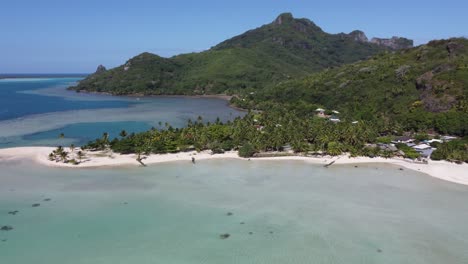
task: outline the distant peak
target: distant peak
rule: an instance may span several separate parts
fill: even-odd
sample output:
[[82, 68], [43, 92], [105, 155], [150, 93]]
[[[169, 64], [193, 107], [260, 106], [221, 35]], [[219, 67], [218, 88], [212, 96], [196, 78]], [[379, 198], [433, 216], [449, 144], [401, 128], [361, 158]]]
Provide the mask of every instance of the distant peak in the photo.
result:
[[293, 21], [294, 19], [292, 13], [282, 13], [275, 19], [274, 23], [278, 25], [282, 25], [283, 23]]
[[155, 54], [147, 52], [144, 52], [130, 59], [127, 63], [128, 64], [135, 63], [148, 60], [158, 59], [162, 59], [161, 57]]
[[148, 57], [152, 57], [157, 55], [148, 52], [145, 52], [141, 53], [135, 57], [141, 58]]
[[364, 32], [359, 30], [355, 30], [348, 34], [353, 38], [354, 41], [361, 42], [367, 42], [369, 41], [368, 38]]
[[99, 65], [97, 68], [95, 73], [98, 74], [106, 71], [106, 67], [102, 65]]

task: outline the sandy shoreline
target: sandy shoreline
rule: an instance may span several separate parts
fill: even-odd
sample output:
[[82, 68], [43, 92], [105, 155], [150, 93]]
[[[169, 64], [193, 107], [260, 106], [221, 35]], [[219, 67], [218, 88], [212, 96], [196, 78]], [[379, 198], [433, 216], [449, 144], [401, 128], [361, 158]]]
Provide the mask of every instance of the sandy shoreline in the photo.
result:
[[[313, 157], [295, 156], [256, 158], [249, 159], [252, 161], [291, 160], [297, 160], [324, 165], [329, 163], [335, 161], [334, 165], [347, 164], [381, 163], [397, 165], [405, 168], [424, 173], [436, 178], [464, 185], [468, 185], [468, 164], [465, 163], [461, 165], [444, 161], [431, 161], [427, 164], [414, 163], [409, 160], [393, 158], [392, 159], [360, 157], [353, 158], [344, 155], [336, 157], [323, 157], [317, 158]], [[92, 152], [88, 152], [80, 165], [67, 164], [60, 162], [50, 161], [47, 156], [56, 148], [48, 147], [18, 147], [14, 148], [0, 149], [0, 161], [24, 159], [30, 160], [43, 165], [52, 167], [75, 168], [89, 168], [127, 166], [141, 166], [136, 160], [136, 154], [124, 155], [114, 153]], [[200, 152], [198, 153], [193, 151], [170, 154], [152, 155], [142, 161], [147, 165], [166, 162], [183, 161], [190, 162], [193, 156], [197, 161], [211, 159], [238, 159], [247, 160], [238, 156], [237, 152], [232, 151], [221, 154], [212, 155], [209, 151]]]

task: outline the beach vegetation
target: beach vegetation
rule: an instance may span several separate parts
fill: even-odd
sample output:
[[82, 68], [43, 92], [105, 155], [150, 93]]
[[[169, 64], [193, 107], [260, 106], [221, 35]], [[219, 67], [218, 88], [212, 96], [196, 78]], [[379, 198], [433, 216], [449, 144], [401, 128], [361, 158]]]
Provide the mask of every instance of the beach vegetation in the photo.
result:
[[396, 144], [396, 146], [399, 150], [403, 151], [405, 155], [405, 158], [414, 159], [412, 160], [419, 158], [420, 156], [420, 155], [417, 151], [410, 147], [405, 144], [401, 143]]
[[431, 154], [431, 159], [436, 160], [444, 160], [455, 161], [468, 162], [468, 139], [467, 138], [463, 139], [458, 139], [443, 143], [439, 143], [436, 150]]
[[256, 151], [253, 145], [249, 143], [244, 143], [239, 149], [238, 155], [241, 157], [246, 158], [252, 157], [256, 152]]
[[68, 161], [68, 159], [69, 153], [65, 151], [65, 150], [62, 146], [58, 146], [57, 148], [50, 153], [48, 157], [51, 161], [55, 160], [57, 162], [62, 161], [63, 163], [67, 163]]

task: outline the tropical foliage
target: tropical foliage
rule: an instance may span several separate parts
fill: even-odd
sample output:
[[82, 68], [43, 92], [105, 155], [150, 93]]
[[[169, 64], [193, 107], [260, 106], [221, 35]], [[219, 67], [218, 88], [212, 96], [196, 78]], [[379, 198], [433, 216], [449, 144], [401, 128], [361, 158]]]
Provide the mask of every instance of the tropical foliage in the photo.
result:
[[350, 121], [355, 120], [364, 120], [384, 124], [395, 130], [416, 131], [424, 131], [433, 129], [442, 134], [452, 134], [463, 136], [468, 135], [468, 39], [451, 39], [450, 40], [434, 41], [427, 44], [413, 49], [384, 53], [367, 60], [316, 73], [305, 78], [283, 82], [273, 87], [263, 89], [251, 94], [245, 93], [233, 99], [232, 103], [240, 107], [266, 110], [276, 106], [293, 110], [303, 115], [309, 115], [318, 107], [340, 110], [343, 118]]
[[468, 139], [464, 138], [466, 139], [456, 140], [436, 145], [437, 149], [431, 154], [431, 159], [438, 160], [447, 160], [463, 162], [468, 162]]
[[346, 152], [351, 152], [357, 154], [365, 154], [363, 150], [366, 143], [375, 141], [378, 134], [377, 129], [370, 124], [363, 122], [357, 124], [345, 123], [333, 123], [323, 119], [314, 117], [307, 119], [298, 118], [294, 113], [271, 112], [265, 113], [249, 113], [243, 118], [239, 118], [225, 124], [219, 121], [211, 124], [200, 121], [190, 122], [183, 128], [174, 128], [170, 126], [163, 130], [152, 130], [106, 141], [101, 138], [89, 143], [85, 148], [96, 150], [101, 150], [110, 147], [113, 151], [124, 154], [133, 153], [145, 154], [156, 153], [169, 153], [192, 150], [212, 150], [216, 153], [231, 150], [239, 150], [240, 156], [249, 157], [257, 152], [274, 151], [281, 151], [286, 146], [290, 145], [295, 152], [317, 152], [325, 154], [336, 155]]

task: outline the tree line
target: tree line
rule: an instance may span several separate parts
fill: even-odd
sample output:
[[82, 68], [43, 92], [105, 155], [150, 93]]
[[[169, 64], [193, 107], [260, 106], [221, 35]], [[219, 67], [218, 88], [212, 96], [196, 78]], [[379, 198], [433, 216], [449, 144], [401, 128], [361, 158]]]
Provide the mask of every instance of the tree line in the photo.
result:
[[[101, 150], [110, 149], [115, 152], [123, 154], [136, 153], [138, 157], [142, 155], [172, 153], [195, 150], [199, 151], [210, 150], [214, 153], [221, 153], [232, 150], [237, 150], [242, 157], [249, 157], [261, 152], [283, 151], [287, 148], [296, 153], [331, 155], [335, 156], [344, 153], [348, 153], [352, 156], [376, 156], [391, 157], [399, 153], [379, 147], [376, 143], [385, 142], [392, 130], [384, 124], [362, 121], [356, 123], [346, 122], [333, 123], [325, 119], [313, 116], [305, 118], [293, 112], [274, 111], [266, 112], [249, 112], [246, 116], [223, 123], [218, 119], [212, 123], [203, 121], [201, 116], [196, 121], [189, 120], [186, 127], [180, 128], [175, 128], [167, 124], [165, 129], [152, 129], [146, 132], [129, 134], [124, 130], [115, 139], [110, 139], [107, 132], [100, 138], [88, 143], [83, 148], [91, 150]], [[401, 152], [408, 158], [416, 158], [420, 155], [409, 147], [398, 145]], [[458, 159], [468, 161], [467, 156], [459, 155]]]

